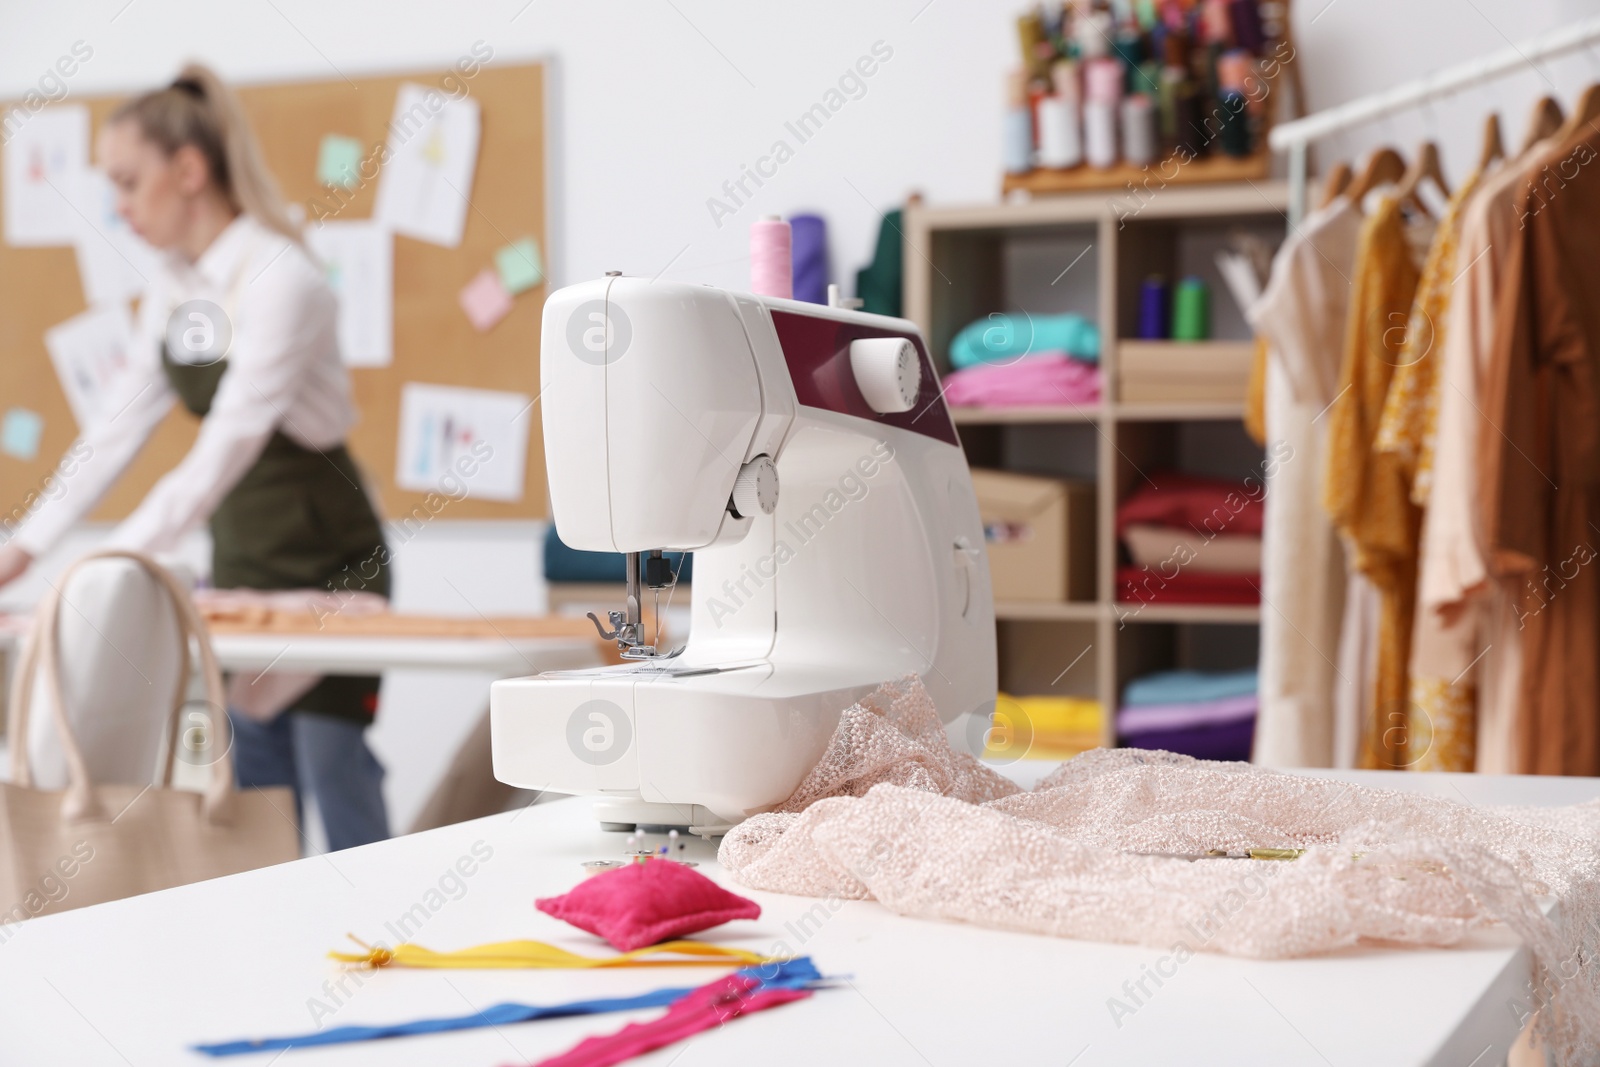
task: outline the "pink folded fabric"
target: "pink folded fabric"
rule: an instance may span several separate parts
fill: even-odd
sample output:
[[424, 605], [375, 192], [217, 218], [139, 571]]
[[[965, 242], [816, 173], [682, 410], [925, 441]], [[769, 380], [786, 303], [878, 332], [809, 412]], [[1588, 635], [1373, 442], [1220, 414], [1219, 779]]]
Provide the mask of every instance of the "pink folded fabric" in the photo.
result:
[[1117, 714], [1117, 727], [1120, 734], [1130, 734], [1156, 730], [1170, 730], [1233, 722], [1254, 717], [1258, 710], [1258, 698], [1255, 693], [1206, 701], [1157, 705], [1141, 705], [1123, 708]]
[[1096, 366], [1070, 358], [1059, 352], [1033, 354], [1010, 363], [981, 365], [953, 372], [944, 378], [944, 392], [948, 403], [957, 406], [984, 406], [995, 407], [1073, 404], [1078, 405], [1098, 404], [1101, 394], [1101, 374]]

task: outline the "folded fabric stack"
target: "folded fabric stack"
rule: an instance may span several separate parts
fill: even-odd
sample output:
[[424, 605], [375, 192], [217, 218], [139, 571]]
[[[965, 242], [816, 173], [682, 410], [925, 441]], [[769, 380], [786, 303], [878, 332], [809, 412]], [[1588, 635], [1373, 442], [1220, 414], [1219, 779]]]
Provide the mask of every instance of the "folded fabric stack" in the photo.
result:
[[1118, 600], [1127, 603], [1259, 604], [1262, 518], [1261, 483], [1257, 480], [1234, 481], [1168, 471], [1152, 476], [1118, 508], [1117, 529], [1131, 563], [1118, 567]]
[[1101, 374], [1098, 367], [1099, 335], [1097, 328], [1080, 315], [1023, 315], [995, 314], [969, 324], [950, 343], [950, 361], [955, 370], [945, 378], [945, 396], [952, 405], [1001, 407], [1059, 404], [1098, 404], [1101, 394]]
[[1015, 697], [1002, 693], [998, 697], [994, 723], [988, 736], [984, 757], [993, 760], [1035, 759], [1066, 760], [1102, 744], [1102, 708], [1097, 700], [1082, 697], [1028, 696]]
[[1165, 750], [1203, 759], [1224, 760], [1249, 760], [1258, 706], [1256, 670], [1229, 672], [1168, 671], [1144, 676], [1129, 683], [1124, 690], [1122, 706], [1117, 715], [1117, 733], [1121, 746]]

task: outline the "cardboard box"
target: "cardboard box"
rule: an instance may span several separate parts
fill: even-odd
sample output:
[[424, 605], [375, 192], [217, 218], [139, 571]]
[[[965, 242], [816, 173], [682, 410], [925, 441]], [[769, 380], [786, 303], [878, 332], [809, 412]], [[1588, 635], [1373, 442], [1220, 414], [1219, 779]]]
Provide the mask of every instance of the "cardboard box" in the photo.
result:
[[1095, 486], [1091, 483], [1065, 481], [1004, 471], [974, 469], [971, 473], [985, 532], [994, 599], [998, 601], [1091, 601], [1095, 599]]

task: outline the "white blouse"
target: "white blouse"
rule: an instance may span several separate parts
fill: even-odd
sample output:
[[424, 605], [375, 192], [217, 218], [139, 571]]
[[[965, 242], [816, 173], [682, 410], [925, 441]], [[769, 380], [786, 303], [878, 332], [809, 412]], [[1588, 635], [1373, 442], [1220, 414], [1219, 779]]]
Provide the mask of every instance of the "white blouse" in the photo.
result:
[[[15, 541], [35, 556], [50, 550], [74, 523], [90, 511], [126, 468], [177, 400], [162, 368], [162, 349], [171, 312], [188, 300], [207, 299], [225, 310], [233, 328], [226, 369], [193, 447], [112, 533], [110, 546], [154, 552], [170, 551], [192, 529], [206, 520], [258, 458], [275, 429], [307, 448], [322, 450], [341, 444], [355, 421], [348, 374], [341, 361], [336, 336], [337, 304], [322, 271], [303, 247], [242, 214], [217, 237], [195, 264], [167, 255], [141, 301], [127, 369], [101, 410], [113, 413], [106, 421], [84, 430], [78, 441], [89, 449], [67, 481], [66, 491], [42, 502], [20, 528]], [[173, 359], [183, 360], [182, 345], [172, 352]]]

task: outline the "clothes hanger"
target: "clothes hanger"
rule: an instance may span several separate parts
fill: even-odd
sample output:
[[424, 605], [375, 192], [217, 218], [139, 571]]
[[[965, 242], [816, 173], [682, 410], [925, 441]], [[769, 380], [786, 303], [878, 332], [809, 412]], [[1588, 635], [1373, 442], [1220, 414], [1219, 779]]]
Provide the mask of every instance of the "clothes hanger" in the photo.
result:
[[1585, 132], [1586, 127], [1600, 131], [1600, 81], [1585, 89], [1565, 123], [1556, 132], [1558, 144], [1565, 145]]
[[1506, 159], [1498, 114], [1491, 111], [1484, 122], [1483, 143], [1477, 167], [1480, 172], [1485, 171], [1494, 161]]
[[1552, 135], [1563, 125], [1564, 117], [1560, 104], [1553, 97], [1546, 95], [1537, 102], [1527, 124], [1527, 130], [1518, 151], [1519, 156], [1527, 153], [1535, 143]]
[[1379, 147], [1369, 156], [1365, 166], [1346, 192], [1352, 201], [1359, 205], [1369, 192], [1381, 184], [1398, 182], [1406, 174], [1406, 165], [1399, 153], [1390, 147]]
[[1323, 186], [1319, 207], [1325, 208], [1341, 193], [1350, 185], [1353, 175], [1352, 170], [1348, 163], [1341, 161], [1336, 164], [1330, 172]]
[[1447, 199], [1452, 193], [1443, 175], [1436, 143], [1427, 139], [1420, 146], [1411, 166], [1402, 178], [1396, 195], [1401, 201], [1410, 203], [1425, 214], [1431, 214], [1417, 193], [1423, 179], [1431, 179]]

